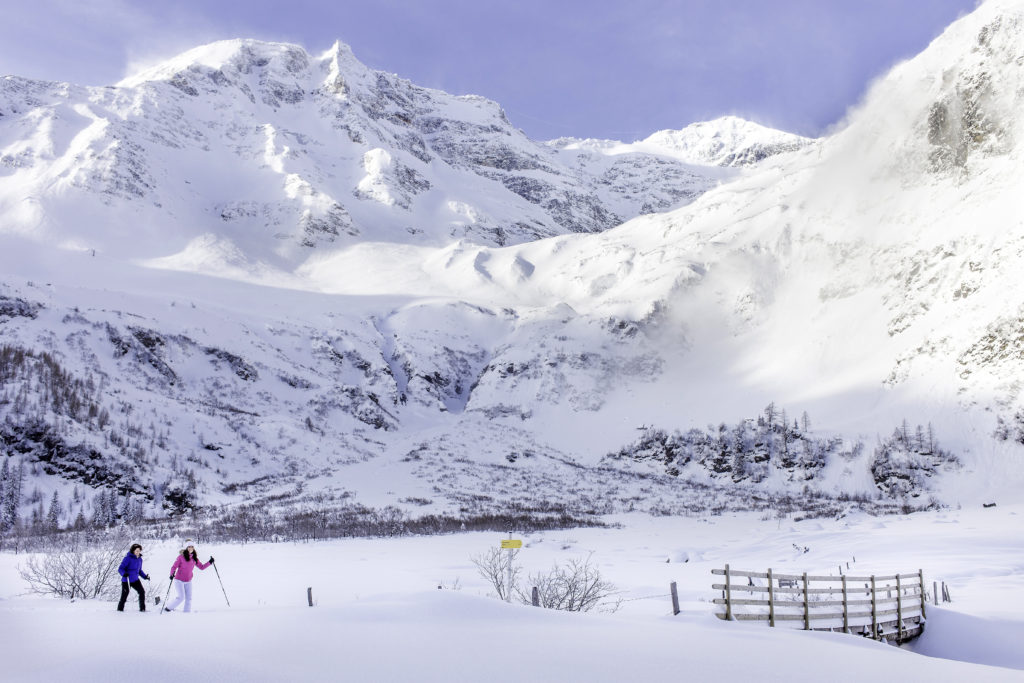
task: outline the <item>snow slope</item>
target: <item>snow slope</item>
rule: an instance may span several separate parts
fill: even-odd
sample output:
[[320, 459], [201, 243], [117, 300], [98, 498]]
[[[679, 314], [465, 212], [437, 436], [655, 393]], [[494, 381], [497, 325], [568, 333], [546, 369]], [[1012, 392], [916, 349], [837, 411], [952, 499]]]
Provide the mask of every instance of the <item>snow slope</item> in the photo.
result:
[[[636, 195], [630, 212], [524, 194], [534, 181], [586, 190], [603, 207], [639, 186], [684, 188], [678, 164], [736, 164], [788, 139], [730, 119], [626, 146], [577, 140], [535, 144], [510, 129], [494, 103], [430, 91], [359, 67], [342, 45], [316, 59], [293, 47], [238, 41], [203, 47], [111, 89], [89, 90], [6, 79], [0, 124], [5, 174], [0, 179], [0, 330], [5, 344], [51, 354], [91, 392], [78, 411], [20, 397], [43, 382], [43, 359], [29, 360], [7, 384], [5, 447], [36, 470], [37, 501], [77, 484], [115, 487], [158, 508], [187, 490], [195, 503], [300, 501], [319, 494], [424, 512], [507, 509], [524, 495], [537, 510], [569, 505], [578, 516], [637, 509], [659, 512], [816, 494], [910, 506], [1019, 499], [1024, 471], [1021, 357], [1022, 122], [1024, 7], [1014, 0], [990, 0], [877, 83], [840, 132], [740, 169], [704, 165], [719, 184], [674, 211], [645, 215]], [[467, 192], [457, 210], [503, 217], [470, 224], [508, 227], [510, 216], [526, 215], [546, 227], [505, 239], [489, 229], [452, 231], [452, 218], [423, 207], [452, 206], [454, 188]], [[771, 406], [767, 440], [734, 454], [727, 436]], [[660, 429], [671, 446], [696, 427], [703, 451], [674, 473], [678, 453], [649, 447]], [[641, 176], [607, 176], [593, 195], [591, 170], [645, 153]], [[422, 236], [395, 220], [405, 205], [425, 220]], [[772, 449], [807, 445], [801, 463]], [[86, 414], [91, 404], [115, 417], [107, 425]], [[735, 458], [760, 447], [769, 464]], [[607, 229], [611, 214], [638, 216], [617, 227]], [[358, 196], [342, 205], [336, 186]], [[87, 500], [63, 513], [91, 512]]]

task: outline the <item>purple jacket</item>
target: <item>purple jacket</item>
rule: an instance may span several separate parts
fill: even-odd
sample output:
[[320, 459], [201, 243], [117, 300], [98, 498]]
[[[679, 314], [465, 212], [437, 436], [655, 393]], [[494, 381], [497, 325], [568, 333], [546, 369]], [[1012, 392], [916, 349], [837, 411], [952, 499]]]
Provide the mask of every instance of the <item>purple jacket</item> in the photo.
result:
[[140, 576], [145, 579], [149, 580], [149, 576], [142, 570], [142, 563], [143, 561], [141, 557], [137, 557], [132, 553], [128, 553], [121, 562], [118, 571], [122, 578], [122, 582], [126, 581], [132, 583], [139, 580]]
[[211, 564], [201, 562], [197, 560], [186, 560], [182, 554], [178, 554], [177, 558], [171, 568], [171, 575], [175, 578], [183, 582], [188, 582], [192, 579], [194, 568], [197, 567], [201, 570], [205, 570]]

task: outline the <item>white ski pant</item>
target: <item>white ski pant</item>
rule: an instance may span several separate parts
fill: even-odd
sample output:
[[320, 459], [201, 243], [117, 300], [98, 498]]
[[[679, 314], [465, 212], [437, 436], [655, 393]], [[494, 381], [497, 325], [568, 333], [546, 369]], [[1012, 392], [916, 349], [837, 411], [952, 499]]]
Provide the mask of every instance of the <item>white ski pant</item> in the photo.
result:
[[173, 610], [184, 600], [184, 612], [190, 612], [192, 597], [192, 581], [184, 582], [178, 579], [174, 579], [173, 583], [176, 590], [176, 597], [165, 607], [169, 610]]

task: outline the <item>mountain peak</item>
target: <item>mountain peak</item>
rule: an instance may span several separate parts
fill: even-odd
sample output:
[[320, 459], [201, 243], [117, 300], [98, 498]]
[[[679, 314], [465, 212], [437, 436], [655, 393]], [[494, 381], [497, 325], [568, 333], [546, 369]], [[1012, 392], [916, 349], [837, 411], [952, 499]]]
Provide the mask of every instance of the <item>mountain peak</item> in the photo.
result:
[[295, 74], [309, 67], [310, 57], [303, 47], [293, 44], [261, 41], [253, 39], [228, 39], [214, 42], [191, 49], [125, 79], [117, 84], [122, 87], [133, 87], [146, 82], [172, 80], [177, 75], [188, 72], [238, 72], [247, 74], [256, 69], [267, 68]]
[[646, 147], [653, 147], [696, 164], [723, 166], [748, 166], [769, 156], [782, 152], [795, 150], [810, 143], [809, 138], [770, 128], [746, 119], [730, 115], [708, 121], [693, 123], [680, 130], [666, 130], [658, 131], [639, 143]]

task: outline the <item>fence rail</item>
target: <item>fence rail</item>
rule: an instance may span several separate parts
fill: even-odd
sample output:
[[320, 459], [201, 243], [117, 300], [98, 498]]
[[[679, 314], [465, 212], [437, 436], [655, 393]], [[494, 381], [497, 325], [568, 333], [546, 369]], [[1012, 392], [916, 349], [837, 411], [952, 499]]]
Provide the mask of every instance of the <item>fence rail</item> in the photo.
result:
[[[801, 574], [776, 574], [770, 568], [765, 572], [733, 570], [726, 564], [724, 569], [713, 569], [711, 574], [725, 577], [725, 582], [712, 584], [713, 589], [722, 591], [722, 597], [714, 599], [715, 605], [724, 605], [725, 613], [715, 612], [720, 619], [743, 621], [767, 621], [773, 628], [777, 622], [802, 622], [805, 630], [839, 630], [849, 633], [857, 633], [878, 640], [894, 640], [898, 643], [905, 642], [923, 633], [926, 616], [926, 597], [923, 571], [904, 574], [857, 576], [829, 576]], [[811, 583], [832, 585], [811, 587]], [[738, 599], [735, 594], [746, 594]]]

